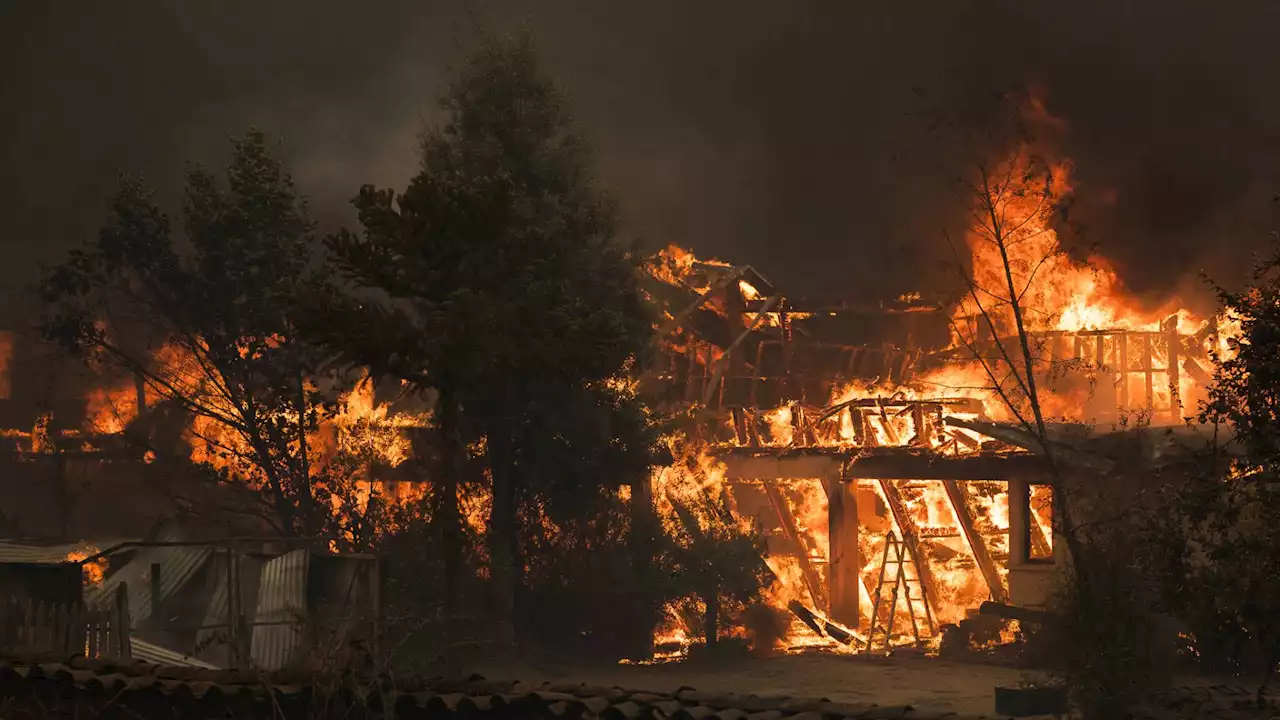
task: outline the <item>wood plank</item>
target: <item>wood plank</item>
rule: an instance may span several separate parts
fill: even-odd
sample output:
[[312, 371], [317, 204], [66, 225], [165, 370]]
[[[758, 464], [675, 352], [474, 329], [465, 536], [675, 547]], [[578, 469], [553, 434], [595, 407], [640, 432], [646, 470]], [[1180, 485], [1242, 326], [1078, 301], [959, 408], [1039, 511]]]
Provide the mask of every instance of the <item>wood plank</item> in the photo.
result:
[[822, 587], [821, 581], [810, 561], [806, 547], [802, 540], [798, 525], [786, 499], [776, 485], [777, 480], [763, 480], [762, 486], [779, 519], [782, 528], [787, 537], [799, 550], [797, 557], [802, 573], [802, 577], [810, 597], [814, 605], [825, 610], [829, 608], [827, 597]]
[[957, 483], [944, 483], [948, 498], [959, 522], [961, 530], [975, 560], [988, 586], [991, 598], [1000, 603], [1007, 602], [1008, 596], [984, 538], [974, 527], [974, 518], [967, 503], [967, 491]]

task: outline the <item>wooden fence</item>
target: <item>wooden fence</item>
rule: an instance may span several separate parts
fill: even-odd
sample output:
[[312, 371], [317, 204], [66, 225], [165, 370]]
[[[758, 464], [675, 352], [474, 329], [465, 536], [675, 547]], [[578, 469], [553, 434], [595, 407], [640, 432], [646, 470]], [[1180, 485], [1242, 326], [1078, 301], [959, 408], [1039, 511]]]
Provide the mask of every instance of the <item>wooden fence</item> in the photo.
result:
[[28, 598], [0, 599], [0, 653], [10, 655], [43, 654], [122, 660], [132, 660], [127, 590], [122, 582], [116, 589], [114, 606], [103, 609], [88, 608], [81, 604], [65, 604], [33, 602]]

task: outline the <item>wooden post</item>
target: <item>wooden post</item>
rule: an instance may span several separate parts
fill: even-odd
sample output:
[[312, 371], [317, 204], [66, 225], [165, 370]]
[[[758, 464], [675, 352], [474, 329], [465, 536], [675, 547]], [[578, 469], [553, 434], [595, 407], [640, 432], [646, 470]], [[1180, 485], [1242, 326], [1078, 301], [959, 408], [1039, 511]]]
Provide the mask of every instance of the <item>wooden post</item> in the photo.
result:
[[100, 614], [96, 612], [86, 612], [88, 630], [87, 651], [87, 657], [92, 658], [97, 658], [102, 656], [103, 652], [101, 641], [101, 621]]
[[1099, 412], [1118, 417], [1118, 407], [1117, 388], [1115, 382], [1106, 382], [1105, 378], [1109, 375], [1113, 378], [1114, 368], [1107, 364], [1105, 348], [1106, 334], [1099, 332], [1095, 337], [1093, 353], [1097, 379], [1096, 387], [1101, 396], [1097, 405]]
[[162, 606], [161, 581], [161, 564], [152, 562], [149, 569], [149, 579], [151, 626], [158, 629], [163, 628], [166, 623]]
[[[722, 381], [721, 403], [727, 402], [732, 405], [742, 404], [742, 386], [745, 364], [743, 353], [746, 351], [731, 344], [726, 350], [727, 370]], [[729, 339], [731, 343], [742, 334], [748, 326], [746, 318], [746, 302], [739, 282], [731, 282], [724, 289]]]
[[822, 479], [828, 499], [828, 541], [829, 616], [849, 628], [858, 628], [860, 621], [860, 602], [859, 591], [863, 563], [860, 545], [860, 530], [856, 494], [856, 481], [849, 481], [838, 475]]
[[226, 565], [227, 587], [227, 619], [228, 657], [230, 661], [230, 669], [240, 668], [244, 662], [240, 652], [240, 595], [238, 565], [235, 546], [232, 542], [227, 545]]
[[1182, 421], [1182, 405], [1180, 395], [1180, 377], [1179, 350], [1181, 339], [1178, 328], [1179, 320], [1175, 313], [1165, 321], [1168, 348], [1167, 357], [1167, 376], [1170, 392], [1170, 411], [1171, 419], [1175, 424]]
[[1031, 543], [1032, 536], [1030, 529], [1029, 484], [1022, 480], [1010, 480], [1007, 484], [1008, 498], [1010, 565], [1024, 564], [1033, 558]]
[[1143, 333], [1143, 345], [1142, 368], [1145, 379], [1146, 405], [1148, 409], [1154, 410], [1153, 371], [1152, 346], [1152, 338], [1151, 333]]
[[1119, 405], [1123, 408], [1128, 409], [1130, 401], [1129, 394], [1129, 363], [1128, 352], [1129, 336], [1127, 332], [1122, 331], [1116, 335], [1117, 346], [1119, 381]]
[[932, 447], [925, 426], [923, 408], [920, 403], [911, 403], [910, 408], [912, 418], [913, 432], [907, 443], [910, 446], [915, 446]]
[[731, 408], [731, 417], [733, 422], [735, 442], [738, 446], [744, 446], [749, 444], [749, 437], [747, 431], [746, 417], [744, 409], [738, 405]]
[[127, 584], [122, 581], [117, 587], [115, 594], [115, 602], [113, 623], [118, 637], [118, 657], [125, 662], [132, 660], [131, 637], [131, 622], [129, 612]]
[[1052, 549], [1039, 529], [1032, 515], [1030, 504], [1030, 484], [1023, 480], [1009, 480], [1008, 485], [1009, 529], [1010, 559], [1012, 564], [1024, 564], [1031, 562], [1048, 560], [1052, 553]]

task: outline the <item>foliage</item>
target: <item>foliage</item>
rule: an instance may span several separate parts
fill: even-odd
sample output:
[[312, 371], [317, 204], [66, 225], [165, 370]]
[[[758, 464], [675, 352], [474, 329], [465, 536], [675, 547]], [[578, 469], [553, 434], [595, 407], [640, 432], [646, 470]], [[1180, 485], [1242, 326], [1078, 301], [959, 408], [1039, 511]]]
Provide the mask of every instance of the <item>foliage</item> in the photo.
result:
[[1061, 621], [1051, 629], [1059, 640], [1056, 657], [1058, 674], [1065, 680], [1075, 706], [1085, 718], [1124, 718], [1154, 691], [1166, 685], [1174, 664], [1174, 640], [1153, 612], [1158, 607], [1155, 589], [1149, 584], [1152, 574], [1143, 566], [1148, 554], [1139, 549], [1134, 535], [1141, 530], [1138, 523], [1118, 524], [1091, 535], [1085, 547], [1091, 572], [1087, 596], [1082, 596], [1080, 582], [1072, 580], [1062, 583], [1054, 598], [1054, 609]]
[[646, 413], [627, 379], [644, 364], [653, 323], [641, 293], [635, 255], [614, 241], [615, 209], [592, 178], [590, 149], [573, 128], [562, 93], [542, 72], [529, 37], [489, 37], [459, 70], [442, 101], [447, 120], [423, 136], [421, 169], [402, 193], [365, 186], [355, 201], [363, 232], [341, 232], [328, 240], [330, 259], [350, 283], [349, 292], [318, 294], [310, 328], [349, 361], [436, 391], [442, 443], [435, 503], [448, 554], [457, 557], [457, 482], [464, 447], [484, 442], [493, 491], [489, 551], [500, 614], [512, 615], [522, 551], [521, 522], [537, 506], [562, 522], [589, 512], [603, 498], [599, 487], [625, 485], [647, 474], [654, 437]]
[[1280, 635], [1275, 598], [1280, 591], [1280, 559], [1275, 548], [1280, 547], [1280, 494], [1275, 485], [1260, 478], [1224, 480], [1219, 473], [1204, 473], [1176, 494], [1162, 522], [1152, 524], [1147, 536], [1159, 552], [1163, 603], [1184, 622], [1202, 666], [1252, 675], [1265, 687], [1280, 656]]
[[[970, 352], [1011, 418], [1029, 435], [1047, 467], [1053, 494], [1053, 532], [1063, 547], [1054, 551], [1066, 564], [1062, 622], [1053, 631], [1060, 640], [1060, 661], [1069, 689], [1086, 717], [1119, 718], [1146, 691], [1157, 674], [1141, 644], [1149, 639], [1145, 613], [1126, 594], [1123, 546], [1089, 534], [1080, 521], [1082, 498], [1050, 434], [1041, 391], [1046, 380], [1052, 380], [1056, 369], [1045, 363], [1032, 331], [1047, 324], [1047, 313], [1054, 305], [1046, 278], [1065, 269], [1057, 264], [1064, 257], [1055, 232], [1064, 205], [1058, 171], [1035, 152], [1041, 144], [1027, 133], [1026, 121], [1044, 109], [1029, 97], [1023, 106], [1008, 114], [1008, 126], [1014, 128], [1012, 157], [1001, 163], [975, 162], [971, 179], [959, 184], [974, 223], [968, 232], [973, 248], [973, 266], [966, 271], [957, 246], [951, 242], [963, 283], [962, 309], [972, 320], [968, 329], [953, 321], [953, 333]], [[1120, 632], [1111, 630], [1115, 616], [1126, 617], [1129, 623]]]
[[88, 362], [142, 377], [150, 403], [178, 405], [190, 418], [189, 436], [197, 463], [219, 480], [261, 490], [262, 505], [251, 510], [280, 532], [301, 536], [329, 531], [331, 499], [350, 495], [349, 468], [322, 463], [312, 438], [326, 409], [327, 396], [311, 382], [321, 354], [294, 331], [295, 298], [316, 280], [307, 265], [313, 252], [312, 224], [291, 178], [260, 132], [251, 132], [233, 142], [232, 157], [221, 178], [197, 166], [188, 173], [180, 235], [139, 180], [126, 179], [113, 201], [109, 217], [95, 240], [45, 275], [40, 288], [46, 310], [41, 324], [44, 336]]
[[1280, 435], [1276, 430], [1280, 415], [1280, 287], [1280, 254], [1263, 259], [1255, 268], [1253, 282], [1239, 293], [1217, 288], [1227, 317], [1239, 319], [1239, 335], [1232, 343], [1228, 357], [1217, 356], [1214, 381], [1199, 419], [1220, 429], [1219, 442], [1198, 458], [1189, 480], [1174, 497], [1167, 518], [1150, 529], [1153, 543], [1163, 551], [1164, 596], [1170, 608], [1187, 624], [1203, 662], [1260, 677], [1259, 694], [1264, 690], [1280, 660], [1280, 521]]

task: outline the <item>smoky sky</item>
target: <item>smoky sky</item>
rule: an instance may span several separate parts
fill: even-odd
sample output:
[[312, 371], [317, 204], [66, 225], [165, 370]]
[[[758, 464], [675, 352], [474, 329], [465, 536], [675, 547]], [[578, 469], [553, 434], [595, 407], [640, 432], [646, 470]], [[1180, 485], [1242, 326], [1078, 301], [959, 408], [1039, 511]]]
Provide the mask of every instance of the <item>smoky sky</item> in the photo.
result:
[[0, 4], [0, 148], [0, 194], [6, 262], [0, 265], [0, 285], [20, 288], [97, 229], [118, 170], [141, 171], [169, 201], [176, 201], [186, 160], [222, 160], [227, 138], [255, 125], [283, 141], [294, 174], [325, 227], [352, 221], [348, 200], [362, 183], [402, 185], [416, 168], [416, 137], [431, 120], [449, 68], [466, 51], [477, 27], [527, 23], [539, 36], [549, 67], [571, 95], [575, 116], [599, 149], [600, 176], [622, 205], [625, 235], [655, 247], [672, 241], [719, 258], [751, 264], [792, 294], [871, 301], [940, 282], [937, 264], [948, 257], [940, 233], [957, 222], [963, 208], [943, 166], [957, 155], [930, 125], [936, 111], [963, 121], [1000, 94], [1037, 84], [1070, 130], [1059, 142], [1075, 167], [1074, 234], [1111, 260], [1135, 293], [1204, 295], [1195, 273], [1203, 269], [1228, 283], [1241, 277], [1252, 252], [1266, 248], [1280, 169], [1280, 93], [1275, 92], [1280, 4], [1264, 0], [1082, 0], [1075, 2], [901, 0], [893, 3], [645, 0], [489, 2], [409, 0], [132, 0], [128, 2], [11, 0]]

